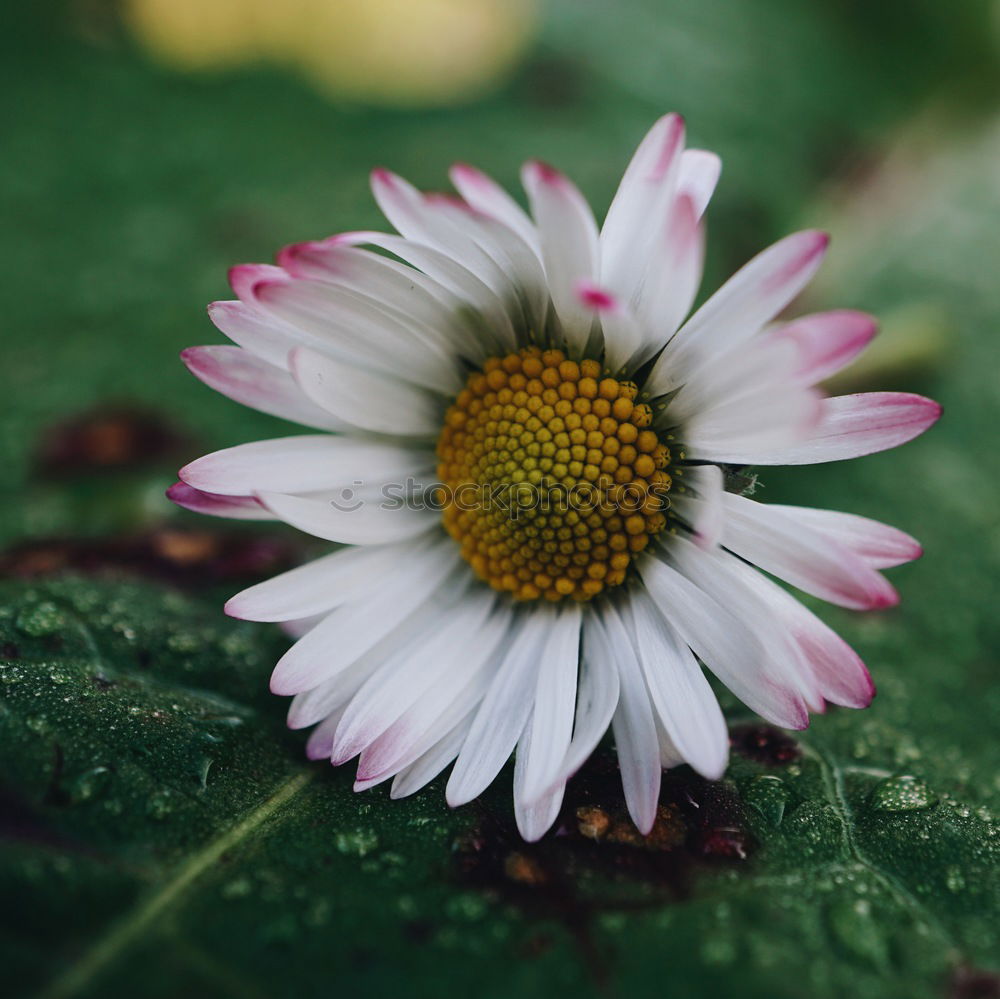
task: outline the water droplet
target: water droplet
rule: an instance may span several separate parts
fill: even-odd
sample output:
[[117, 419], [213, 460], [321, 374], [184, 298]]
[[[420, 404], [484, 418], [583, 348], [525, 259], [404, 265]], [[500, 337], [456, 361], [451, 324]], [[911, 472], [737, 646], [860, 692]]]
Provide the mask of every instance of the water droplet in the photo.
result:
[[955, 866], [950, 866], [946, 868], [946, 884], [949, 890], [955, 893], [963, 891], [966, 886], [966, 882], [964, 874], [961, 869]]
[[241, 877], [229, 882], [222, 887], [221, 892], [223, 898], [228, 899], [237, 899], [246, 897], [250, 895], [252, 890], [252, 886], [249, 878]]
[[888, 945], [880, 921], [873, 916], [871, 903], [864, 899], [859, 899], [852, 902], [837, 902], [829, 909], [829, 923], [832, 934], [837, 941], [851, 953], [870, 962], [877, 967], [884, 967], [887, 963], [889, 954]]
[[197, 652], [203, 648], [204, 643], [200, 636], [190, 633], [183, 632], [170, 635], [166, 642], [169, 650], [185, 654], [191, 654]]
[[449, 899], [446, 905], [446, 911], [449, 917], [460, 920], [473, 921], [481, 919], [487, 911], [487, 904], [480, 896], [467, 893], [463, 893]]
[[730, 964], [737, 959], [737, 953], [733, 941], [720, 937], [708, 937], [701, 945], [701, 956], [706, 963], [712, 965], [723, 965]]
[[760, 775], [750, 781], [744, 791], [745, 801], [773, 827], [780, 826], [790, 796], [790, 792], [782, 779], [774, 776]]
[[53, 602], [43, 601], [22, 610], [18, 615], [15, 624], [19, 631], [30, 637], [42, 637], [54, 634], [66, 625], [63, 614]]
[[154, 793], [147, 803], [146, 810], [148, 815], [157, 820], [163, 820], [172, 812], [173, 808], [172, 796], [169, 791], [163, 790]]
[[332, 911], [332, 906], [328, 898], [318, 898], [308, 907], [304, 915], [304, 922], [307, 926], [314, 927], [319, 927], [329, 923]]
[[337, 849], [342, 853], [355, 855], [359, 857], [363, 857], [375, 850], [378, 846], [378, 838], [373, 830], [355, 830], [348, 832], [341, 832], [337, 834], [335, 842]]
[[77, 804], [100, 797], [108, 788], [113, 772], [109, 767], [98, 765], [87, 770], [80, 774], [69, 783], [67, 790], [72, 803]]
[[215, 761], [211, 758], [203, 755], [198, 762], [196, 774], [201, 790], [206, 790], [209, 771]]
[[932, 807], [937, 801], [937, 797], [922, 779], [913, 776], [903, 775], [882, 780], [872, 792], [870, 799], [871, 807], [877, 811], [896, 813], [920, 810]]

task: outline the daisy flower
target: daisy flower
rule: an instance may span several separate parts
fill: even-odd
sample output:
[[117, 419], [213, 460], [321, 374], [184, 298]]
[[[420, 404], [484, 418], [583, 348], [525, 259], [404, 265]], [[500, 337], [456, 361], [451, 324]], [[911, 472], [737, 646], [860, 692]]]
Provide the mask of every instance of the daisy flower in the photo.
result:
[[879, 571], [917, 558], [922, 550], [910, 536], [874, 520], [835, 511], [762, 503], [746, 495], [745, 466], [812, 464], [853, 458], [902, 445], [927, 429], [941, 415], [937, 403], [917, 395], [879, 392], [827, 398], [815, 385], [851, 361], [876, 333], [872, 318], [849, 310], [778, 319], [818, 269], [829, 239], [816, 230], [795, 233], [757, 255], [688, 318], [702, 276], [703, 216], [721, 170], [718, 156], [685, 146], [683, 119], [669, 114], [653, 125], [629, 164], [601, 228], [571, 180], [538, 161], [522, 169], [530, 214], [488, 176], [463, 164], [450, 172], [458, 195], [424, 194], [385, 169], [372, 174], [373, 195], [396, 233], [351, 232], [281, 250], [277, 265], [237, 266], [230, 274], [237, 300], [211, 304], [211, 320], [236, 345], [192, 347], [181, 356], [197, 378], [236, 401], [312, 428], [314, 432], [230, 447], [187, 464], [169, 495], [184, 508], [225, 517], [278, 520], [337, 545], [328, 555], [235, 595], [225, 607], [233, 617], [283, 624], [297, 640], [275, 666], [271, 688], [292, 698], [288, 725], [309, 728], [308, 755], [341, 764], [358, 757], [356, 790], [391, 780], [394, 798], [412, 794], [453, 763], [445, 794], [451, 807], [471, 801], [492, 783], [513, 753], [517, 827], [528, 841], [543, 835], [559, 813], [565, 784], [611, 727], [629, 813], [642, 833], [653, 825], [662, 770], [685, 762], [709, 780], [719, 778], [727, 764], [728, 732], [705, 668], [755, 712], [776, 725], [799, 730], [828, 703], [863, 708], [875, 694], [867, 669], [851, 648], [771, 577], [821, 599], [856, 610], [888, 607], [899, 597]]

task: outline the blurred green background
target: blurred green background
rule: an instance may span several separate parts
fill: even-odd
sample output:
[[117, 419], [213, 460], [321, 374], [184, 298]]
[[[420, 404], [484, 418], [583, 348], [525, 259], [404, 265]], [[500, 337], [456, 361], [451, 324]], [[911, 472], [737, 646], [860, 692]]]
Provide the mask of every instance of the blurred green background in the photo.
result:
[[[506, 0], [305, 0], [269, 5], [256, 0], [51, 0], [6, 7], [0, 34], [0, 248], [3, 337], [0, 514], [0, 753], [0, 956], [12, 995], [85, 996], [479, 995], [979, 998], [999, 995], [998, 648], [1000, 345], [1000, 5], [994, 2], [818, 0]], [[797, 226], [825, 226], [835, 235], [829, 260], [803, 307], [861, 307], [882, 317], [885, 332], [839, 388], [911, 388], [942, 400], [946, 418], [925, 438], [887, 456], [765, 475], [764, 498], [840, 508], [894, 522], [925, 542], [925, 559], [892, 575], [904, 596], [900, 609], [863, 617], [820, 611], [866, 658], [881, 692], [867, 712], [831, 711], [795, 740], [754, 723], [730, 700], [734, 761], [723, 783], [711, 787], [683, 769], [665, 779], [661, 823], [646, 842], [628, 829], [607, 750], [571, 786], [560, 834], [527, 848], [514, 835], [507, 774], [482, 801], [451, 814], [438, 782], [407, 802], [390, 803], [385, 787], [354, 797], [349, 773], [306, 763], [266, 678], [285, 641], [274, 630], [224, 619], [220, 599], [312, 550], [291, 532], [209, 522], [173, 510], [161, 495], [179, 465], [203, 451], [295, 430], [210, 393], [176, 359], [183, 346], [221, 340], [204, 315], [232, 263], [268, 260], [282, 244], [381, 224], [366, 188], [369, 168], [386, 164], [422, 187], [441, 188], [451, 161], [472, 160], [513, 188], [521, 161], [539, 156], [570, 172], [601, 214], [635, 144], [655, 117], [674, 108], [687, 116], [690, 141], [724, 156], [723, 180], [709, 213], [708, 291], [764, 245]]]

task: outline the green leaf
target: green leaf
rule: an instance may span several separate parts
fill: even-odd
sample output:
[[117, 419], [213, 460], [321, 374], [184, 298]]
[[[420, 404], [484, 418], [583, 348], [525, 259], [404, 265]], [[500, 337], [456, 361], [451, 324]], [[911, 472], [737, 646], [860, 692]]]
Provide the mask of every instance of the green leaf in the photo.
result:
[[[512, 976], [526, 995], [540, 995], [568, 986], [590, 995], [596, 981], [643, 990], [669, 972], [672, 991], [682, 996], [741, 982], [746, 995], [793, 995], [804, 982], [815, 995], [928, 996], [959, 960], [988, 961], [997, 906], [997, 827], [985, 812], [951, 796], [956, 780], [922, 761], [917, 743], [872, 715], [838, 713], [798, 739], [734, 718], [734, 759], [725, 782], [714, 786], [681, 771], [666, 778], [660, 819], [649, 841], [638, 836], [625, 818], [614, 760], [605, 753], [572, 783], [559, 834], [531, 847], [518, 841], [511, 817], [509, 775], [479, 804], [451, 813], [444, 808], [440, 783], [405, 801], [390, 802], [384, 788], [354, 796], [348, 774], [302, 761], [300, 739], [284, 734], [279, 703], [264, 693], [266, 672], [283, 644], [271, 630], [222, 618], [215, 606], [151, 584], [68, 578], [5, 591], [3, 604], [0, 739], [5, 758], [6, 843], [0, 858], [4, 895], [22, 902], [4, 908], [2, 955], [10, 982], [44, 996], [221, 994], [260, 995], [319, 991], [329, 983], [362, 994], [436, 995], [443, 967], [459, 993], [509, 996]], [[912, 771], [935, 774], [930, 785]]]

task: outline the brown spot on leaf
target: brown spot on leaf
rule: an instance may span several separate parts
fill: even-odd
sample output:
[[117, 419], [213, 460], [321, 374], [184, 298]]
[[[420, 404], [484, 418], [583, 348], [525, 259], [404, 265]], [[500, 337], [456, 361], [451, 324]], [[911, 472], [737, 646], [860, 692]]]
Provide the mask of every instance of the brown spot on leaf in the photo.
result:
[[577, 827], [580, 834], [588, 839], [599, 840], [603, 839], [610, 829], [612, 824], [611, 818], [606, 811], [596, 806], [581, 806], [576, 810]]
[[474, 830], [455, 845], [458, 879], [539, 919], [558, 919], [574, 937], [597, 983], [606, 980], [607, 963], [590, 930], [595, 916], [605, 912], [626, 912], [685, 898], [697, 873], [714, 866], [744, 862], [753, 846], [744, 828], [743, 806], [732, 787], [682, 772], [664, 773], [656, 822], [648, 835], [642, 835], [629, 818], [622, 792], [617, 761], [611, 752], [596, 755], [568, 785], [563, 807], [551, 831], [535, 844], [522, 841], [505, 799], [480, 798], [481, 815]]
[[33, 578], [65, 571], [88, 573], [124, 572], [162, 579], [180, 585], [195, 585], [214, 582], [251, 581], [283, 571], [301, 560], [305, 550], [292, 540], [243, 531], [214, 531], [163, 528], [124, 538], [70, 539], [59, 538], [24, 542], [0, 554], [0, 573], [23, 578]]
[[952, 980], [950, 994], [950, 999], [1000, 999], [1000, 976], [995, 972], [964, 966], [957, 969]]
[[528, 856], [520, 852], [511, 852], [504, 860], [504, 871], [507, 878], [520, 883], [532, 885], [543, 884], [547, 879], [545, 871], [534, 857]]
[[160, 461], [189, 449], [191, 443], [153, 411], [132, 405], [121, 404], [99, 407], [74, 416], [55, 424], [42, 434], [35, 463], [37, 471], [44, 477], [59, 478], [139, 467]]
[[797, 742], [785, 732], [765, 724], [735, 726], [730, 733], [730, 740], [733, 750], [750, 759], [771, 766], [788, 764], [800, 758], [801, 750]]
[[704, 857], [711, 857], [744, 860], [748, 854], [748, 841], [746, 833], [742, 829], [721, 827], [702, 830], [697, 833], [693, 841], [695, 849]]

